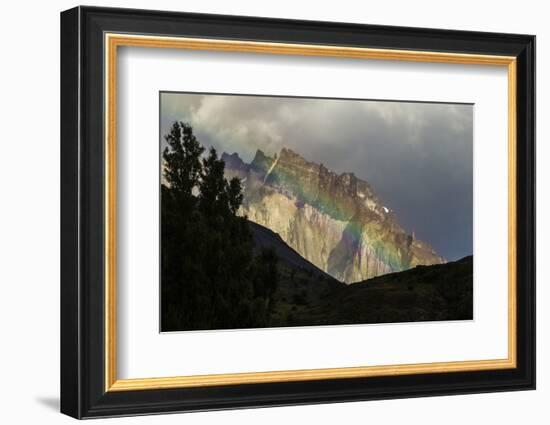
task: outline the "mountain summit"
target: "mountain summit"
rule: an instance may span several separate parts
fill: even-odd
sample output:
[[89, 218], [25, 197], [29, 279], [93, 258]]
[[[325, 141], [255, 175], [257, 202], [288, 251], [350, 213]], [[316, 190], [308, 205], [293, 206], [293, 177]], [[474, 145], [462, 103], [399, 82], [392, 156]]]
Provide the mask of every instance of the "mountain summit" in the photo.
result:
[[277, 156], [271, 157], [259, 150], [250, 164], [245, 163], [237, 153], [223, 155], [226, 177], [239, 177], [244, 187], [244, 198], [241, 211], [249, 219], [278, 233], [283, 240], [307, 260], [323, 271], [343, 282], [352, 283], [389, 273], [401, 271], [420, 265], [444, 264], [444, 259], [436, 254], [432, 247], [409, 234], [398, 224], [394, 212], [384, 205], [368, 183], [358, 178], [352, 173], [337, 174], [323, 165], [308, 161], [290, 149], [284, 147]]

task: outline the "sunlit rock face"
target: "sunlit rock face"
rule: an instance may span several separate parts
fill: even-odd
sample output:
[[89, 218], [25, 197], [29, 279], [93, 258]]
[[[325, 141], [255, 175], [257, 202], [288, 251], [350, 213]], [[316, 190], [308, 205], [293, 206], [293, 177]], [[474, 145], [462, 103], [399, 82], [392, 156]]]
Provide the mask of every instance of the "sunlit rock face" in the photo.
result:
[[428, 265], [446, 262], [426, 243], [415, 239], [400, 227], [392, 210], [383, 205], [368, 183], [359, 179], [352, 173], [336, 174], [322, 165], [307, 161], [295, 152], [284, 147], [278, 156], [270, 157], [258, 150], [252, 162], [248, 165], [235, 153], [231, 155], [224, 153], [222, 157], [226, 164], [226, 177], [239, 177], [244, 187], [244, 199], [241, 213], [253, 221], [278, 233], [284, 241], [310, 262], [341, 281], [352, 283], [388, 273], [404, 270], [421, 264]]

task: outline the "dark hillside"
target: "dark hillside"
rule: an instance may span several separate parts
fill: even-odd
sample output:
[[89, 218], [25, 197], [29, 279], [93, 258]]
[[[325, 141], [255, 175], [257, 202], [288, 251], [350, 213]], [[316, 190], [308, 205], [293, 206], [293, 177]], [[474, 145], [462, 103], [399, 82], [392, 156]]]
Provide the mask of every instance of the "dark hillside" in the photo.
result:
[[451, 320], [469, 320], [473, 318], [473, 257], [469, 256], [455, 262], [428, 266], [420, 266], [404, 271], [385, 275], [350, 285], [343, 284], [322, 271], [302, 257], [282, 240], [279, 235], [266, 228], [255, 223], [249, 222], [250, 229], [257, 249], [269, 247], [273, 248], [278, 258], [279, 283], [275, 298], [274, 309], [268, 326], [297, 326], [430, 321]]

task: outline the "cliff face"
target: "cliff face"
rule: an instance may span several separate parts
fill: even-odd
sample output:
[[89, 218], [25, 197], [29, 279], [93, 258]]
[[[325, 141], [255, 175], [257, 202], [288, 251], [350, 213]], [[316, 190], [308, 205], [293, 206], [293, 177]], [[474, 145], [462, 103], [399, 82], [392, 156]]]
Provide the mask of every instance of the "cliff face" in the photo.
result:
[[351, 173], [336, 174], [322, 165], [307, 161], [295, 152], [285, 148], [274, 158], [267, 156], [259, 150], [250, 164], [245, 164], [237, 154], [223, 154], [222, 158], [226, 164], [226, 177], [239, 177], [244, 186], [244, 198], [242, 211], [249, 219], [278, 233], [284, 241], [306, 259], [325, 272], [346, 283], [351, 283], [392, 272], [401, 271], [419, 265], [430, 265], [446, 262], [426, 243], [415, 239], [400, 227], [393, 212], [383, 205], [368, 183], [357, 178]]

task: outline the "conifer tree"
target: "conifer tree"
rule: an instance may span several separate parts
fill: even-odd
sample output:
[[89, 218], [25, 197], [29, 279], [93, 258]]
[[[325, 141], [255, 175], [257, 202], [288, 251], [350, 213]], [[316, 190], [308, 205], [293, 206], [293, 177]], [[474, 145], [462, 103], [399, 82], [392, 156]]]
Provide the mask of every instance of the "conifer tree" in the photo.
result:
[[259, 327], [268, 325], [273, 308], [274, 296], [278, 281], [277, 258], [273, 251], [262, 249], [256, 256], [247, 218], [237, 215], [243, 199], [241, 182], [236, 178], [228, 182], [224, 176], [225, 165], [213, 148], [203, 157], [204, 149], [197, 140], [190, 125], [182, 122], [175, 122], [165, 139], [168, 145], [163, 154], [163, 181], [161, 196], [161, 279], [162, 300], [161, 326], [163, 330], [212, 329], [230, 328]]
[[174, 122], [169, 133], [165, 137], [168, 147], [165, 148], [163, 153], [164, 167], [163, 172], [165, 180], [170, 188], [176, 193], [186, 196], [191, 196], [193, 190], [199, 183], [201, 168], [200, 158], [204, 150], [197, 140], [190, 125], [182, 122]]

